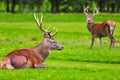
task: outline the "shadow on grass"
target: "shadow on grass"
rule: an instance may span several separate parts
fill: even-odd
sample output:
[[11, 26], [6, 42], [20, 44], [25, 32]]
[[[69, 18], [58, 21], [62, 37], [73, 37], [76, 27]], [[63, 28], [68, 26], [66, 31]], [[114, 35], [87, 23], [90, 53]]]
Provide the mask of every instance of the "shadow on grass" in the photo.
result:
[[[91, 63], [120, 64], [120, 61], [102, 61], [100, 60], [99, 61], [97, 60], [95, 61], [95, 60], [77, 60], [77, 59], [66, 59], [66, 60], [56, 59], [56, 60], [60, 60], [60, 61], [72, 61], [72, 62], [91, 62]], [[55, 59], [54, 59], [55, 60]]]

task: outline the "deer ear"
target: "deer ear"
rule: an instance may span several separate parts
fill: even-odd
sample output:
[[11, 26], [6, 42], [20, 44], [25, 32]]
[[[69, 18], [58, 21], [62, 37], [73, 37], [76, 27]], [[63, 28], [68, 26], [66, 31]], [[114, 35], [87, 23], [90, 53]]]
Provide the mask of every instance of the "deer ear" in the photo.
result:
[[47, 34], [44, 32], [43, 31], [42, 36], [45, 38], [47, 38]]
[[49, 37], [48, 33], [44, 32], [43, 31], [42, 36], [45, 38], [49, 38]]

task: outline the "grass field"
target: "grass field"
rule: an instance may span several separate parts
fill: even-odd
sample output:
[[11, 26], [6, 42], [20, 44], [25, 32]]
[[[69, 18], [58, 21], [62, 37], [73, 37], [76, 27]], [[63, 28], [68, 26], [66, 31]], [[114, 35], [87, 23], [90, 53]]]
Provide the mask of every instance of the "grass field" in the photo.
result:
[[[91, 35], [88, 31], [86, 25], [86, 20], [83, 14], [44, 14], [43, 22], [43, 26], [46, 28], [49, 24], [54, 27], [56, 27], [59, 31], [55, 38], [58, 41], [65, 47], [62, 51], [52, 51], [48, 58], [47, 59], [44, 63], [47, 67], [46, 69], [31, 69], [11, 70], [6, 70], [0, 69], [0, 80], [119, 80], [120, 78], [120, 28], [119, 30], [120, 22], [120, 18], [119, 20], [120, 14], [98, 14], [94, 20], [96, 22], [100, 22], [109, 19], [114, 20], [116, 23], [116, 27], [115, 31], [114, 36], [116, 40], [116, 45], [115, 49], [109, 49], [109, 38], [107, 37], [103, 38], [103, 46], [101, 49], [99, 46], [99, 41], [96, 37], [95, 42], [93, 49], [89, 49], [91, 42]], [[41, 35], [41, 32], [37, 27], [33, 17], [33, 14], [0, 14], [0, 60], [8, 53], [13, 50], [19, 49], [22, 48], [29, 48], [37, 45], [43, 39]]]

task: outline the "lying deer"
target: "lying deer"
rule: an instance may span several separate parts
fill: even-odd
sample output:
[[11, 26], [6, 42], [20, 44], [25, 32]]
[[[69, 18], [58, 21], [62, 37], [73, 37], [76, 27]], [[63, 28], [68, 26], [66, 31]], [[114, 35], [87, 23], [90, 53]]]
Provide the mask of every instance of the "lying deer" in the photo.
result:
[[91, 32], [92, 36], [92, 40], [91, 47], [90, 47], [91, 49], [94, 43], [94, 38], [97, 37], [99, 38], [100, 42], [100, 47], [102, 47], [102, 37], [108, 36], [110, 39], [110, 48], [113, 46], [114, 47], [115, 40], [113, 36], [114, 31], [115, 27], [115, 22], [111, 21], [112, 20], [107, 20], [103, 22], [99, 23], [95, 23], [94, 24], [93, 19], [98, 12], [99, 12], [97, 8], [96, 7], [96, 12], [92, 12], [94, 13], [90, 16], [88, 14], [88, 7], [84, 8], [84, 15], [86, 16], [87, 22], [87, 27], [90, 32]]
[[17, 50], [11, 52], [2, 59], [1, 64], [1, 68], [8, 69], [14, 69], [29, 68], [44, 68], [46, 67], [42, 64], [48, 56], [51, 50], [62, 50], [63, 48], [58, 42], [54, 40], [53, 36], [56, 35], [57, 31], [53, 29], [53, 30], [50, 31], [49, 29], [45, 30], [42, 27], [42, 15], [41, 17], [41, 21], [40, 23], [38, 17], [36, 17], [35, 13], [34, 16], [36, 22], [38, 26], [42, 32], [43, 38], [44, 36], [44, 39], [41, 43], [36, 46], [32, 48], [29, 48]]

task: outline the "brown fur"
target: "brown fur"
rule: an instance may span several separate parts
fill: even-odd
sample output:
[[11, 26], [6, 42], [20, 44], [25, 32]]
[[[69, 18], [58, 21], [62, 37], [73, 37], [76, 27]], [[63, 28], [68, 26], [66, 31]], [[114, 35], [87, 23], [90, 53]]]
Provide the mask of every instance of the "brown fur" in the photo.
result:
[[92, 40], [91, 47], [90, 47], [91, 49], [94, 43], [94, 39], [95, 37], [99, 37], [100, 41], [100, 48], [102, 44], [102, 37], [108, 36], [110, 39], [110, 48], [113, 46], [114, 47], [115, 40], [113, 36], [114, 31], [115, 27], [115, 22], [114, 22], [110, 20], [105, 21], [100, 23], [95, 23], [94, 24], [93, 19], [98, 12], [99, 12], [97, 8], [94, 8], [97, 10], [94, 12], [93, 13], [90, 17], [88, 14], [88, 8], [90, 7], [86, 7], [86, 9], [84, 6], [84, 14], [87, 20], [87, 26], [89, 31], [91, 32], [92, 36]]
[[[99, 37], [101, 39], [103, 37], [107, 36], [111, 39], [111, 43], [110, 48], [113, 44], [114, 45], [115, 40], [114, 39], [113, 35], [115, 27], [115, 22], [111, 21], [112, 20], [108, 20], [106, 21], [105, 21], [101, 23], [92, 23], [94, 22], [88, 23], [88, 25], [87, 26], [89, 31], [91, 32], [92, 36], [92, 40], [91, 49], [92, 47], [94, 42], [94, 38], [97, 37]], [[113, 27], [113, 31], [109, 30], [112, 28], [110, 27]], [[100, 43], [100, 48], [101, 46], [101, 41]]]
[[53, 36], [57, 33], [56, 31], [52, 30], [50, 32], [46, 30], [43, 30], [42, 27], [42, 16], [41, 18], [41, 22], [39, 22], [39, 21], [35, 14], [34, 13], [34, 17], [36, 22], [38, 26], [42, 32], [44, 39], [40, 44], [32, 48], [28, 49], [24, 49], [16, 50], [11, 52], [2, 59], [1, 64], [0, 63], [1, 68], [8, 69], [14, 69], [29, 68], [44, 68], [46, 67], [42, 64], [48, 56], [51, 50], [62, 50], [63, 48], [63, 46], [58, 43], [58, 42], [54, 40]]
[[[113, 21], [107, 20], [107, 21], [102, 22], [104, 23], [90, 23], [88, 24], [88, 28], [91, 33], [97, 37], [98, 35], [98, 37], [101, 36], [102, 37], [103, 36], [107, 36], [106, 29], [107, 28], [110, 34], [110, 29], [109, 31], [110, 27], [109, 25], [111, 25], [114, 29], [115, 27], [115, 23]], [[90, 27], [92, 28], [89, 28]]]
[[1, 68], [7, 68], [6, 65], [9, 64], [13, 66], [13, 67], [17, 69], [22, 68], [28, 68], [41, 67], [40, 65], [41, 63], [41, 59], [35, 54], [33, 50], [29, 49], [22, 49], [14, 51], [13, 51], [9, 53], [9, 54], [4, 57], [1, 63]]

